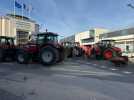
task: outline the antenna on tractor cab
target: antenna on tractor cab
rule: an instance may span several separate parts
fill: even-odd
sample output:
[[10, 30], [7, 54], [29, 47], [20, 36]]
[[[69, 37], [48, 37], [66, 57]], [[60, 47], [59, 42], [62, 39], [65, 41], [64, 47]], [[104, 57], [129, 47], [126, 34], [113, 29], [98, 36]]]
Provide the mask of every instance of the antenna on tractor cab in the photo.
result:
[[46, 32], [48, 32], [48, 29], [46, 29]]

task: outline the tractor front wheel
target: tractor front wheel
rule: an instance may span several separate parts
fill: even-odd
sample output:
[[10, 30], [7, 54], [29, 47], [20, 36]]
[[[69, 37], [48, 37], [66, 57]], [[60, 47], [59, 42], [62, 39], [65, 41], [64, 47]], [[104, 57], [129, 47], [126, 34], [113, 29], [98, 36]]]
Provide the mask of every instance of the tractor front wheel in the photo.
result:
[[113, 53], [115, 53], [111, 50], [108, 50], [104, 51], [103, 55], [104, 59], [108, 60], [112, 58], [113, 57]]
[[28, 63], [29, 59], [28, 58], [28, 54], [24, 51], [21, 51], [17, 52], [17, 57], [16, 58], [17, 62], [21, 64], [25, 64]]

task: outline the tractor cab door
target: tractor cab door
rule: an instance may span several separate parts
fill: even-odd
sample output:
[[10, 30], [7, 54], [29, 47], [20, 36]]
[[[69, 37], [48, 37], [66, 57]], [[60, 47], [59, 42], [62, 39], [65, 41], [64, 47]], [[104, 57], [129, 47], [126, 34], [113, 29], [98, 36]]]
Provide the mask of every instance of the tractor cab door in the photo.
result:
[[13, 47], [11, 46], [14, 46], [14, 40], [11, 38], [4, 37], [0, 38], [0, 47], [4, 49], [8, 49]]
[[6, 40], [6, 44], [8, 48], [15, 48], [14, 40], [15, 39], [9, 38]]
[[5, 43], [6, 47], [6, 48], [5, 52], [6, 50], [6, 55], [10, 57], [12, 56], [13, 58], [16, 52], [15, 44], [14, 43], [14, 39], [12, 38], [7, 38], [6, 41], [6, 45]]

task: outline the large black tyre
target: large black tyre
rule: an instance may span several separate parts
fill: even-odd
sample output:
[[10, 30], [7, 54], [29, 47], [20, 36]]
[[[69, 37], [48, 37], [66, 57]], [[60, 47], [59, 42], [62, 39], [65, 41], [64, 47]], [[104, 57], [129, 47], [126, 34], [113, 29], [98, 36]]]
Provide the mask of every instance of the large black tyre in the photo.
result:
[[4, 50], [0, 49], [0, 62], [4, 61], [3, 60], [3, 51]]
[[16, 59], [18, 63], [23, 64], [27, 64], [29, 61], [29, 56], [28, 55], [25, 51], [21, 50], [23, 51], [18, 51], [16, 55]]
[[58, 54], [56, 53], [58, 53], [57, 49], [50, 46], [47, 46], [41, 49], [39, 57], [40, 57], [40, 62], [44, 65], [52, 65], [56, 63], [58, 59]]

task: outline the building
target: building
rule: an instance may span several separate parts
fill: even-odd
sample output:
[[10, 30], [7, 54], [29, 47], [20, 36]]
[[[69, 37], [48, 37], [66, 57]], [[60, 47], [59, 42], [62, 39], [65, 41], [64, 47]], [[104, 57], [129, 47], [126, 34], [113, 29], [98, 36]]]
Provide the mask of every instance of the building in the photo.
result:
[[104, 33], [109, 31], [107, 29], [99, 28], [93, 28], [95, 29], [91, 29], [88, 31], [82, 32], [75, 34], [75, 42], [79, 42], [81, 46], [82, 45], [91, 45], [97, 43], [99, 40], [99, 35]]
[[17, 44], [23, 44], [27, 43], [29, 39], [29, 35], [31, 34], [35, 34], [39, 32], [39, 25], [34, 21], [28, 18], [23, 16], [23, 17], [19, 15], [15, 15], [15, 16], [11, 14], [7, 14], [6, 16], [1, 16], [0, 19], [0, 36], [5, 36], [14, 37], [16, 41]]
[[75, 35], [70, 35], [72, 36], [69, 36], [60, 40], [60, 42], [73, 42], [71, 43], [75, 42]]
[[121, 48], [124, 54], [130, 56], [128, 57], [134, 56], [134, 28], [128, 28], [126, 29], [118, 30], [104, 33], [99, 36], [100, 40], [105, 39], [111, 39], [115, 40], [116, 44], [115, 43], [116, 46]]
[[[131, 28], [117, 30], [113, 31], [110, 31], [106, 29], [98, 28], [91, 29], [88, 31], [77, 33], [75, 35], [75, 42], [79, 42], [81, 46], [82, 45], [91, 45], [96, 43], [102, 40], [110, 39], [115, 40], [115, 46], [121, 48], [123, 52], [123, 55], [126, 55], [130, 57], [134, 57], [134, 27], [129, 27]], [[64, 40], [68, 41], [72, 41], [69, 39], [72, 39], [73, 41], [74, 38], [73, 39], [70, 37], [68, 37], [62, 40], [66, 41]]]

